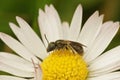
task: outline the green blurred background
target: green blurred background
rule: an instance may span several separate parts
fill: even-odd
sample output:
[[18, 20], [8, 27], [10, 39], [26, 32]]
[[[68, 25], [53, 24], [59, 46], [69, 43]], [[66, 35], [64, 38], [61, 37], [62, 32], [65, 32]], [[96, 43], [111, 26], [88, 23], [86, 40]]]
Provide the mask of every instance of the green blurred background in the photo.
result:
[[[13, 22], [17, 24], [15, 18], [15, 16], [19, 16], [25, 19], [31, 26], [36, 32], [37, 33], [40, 35], [39, 31], [38, 30], [37, 15], [38, 17], [38, 9], [41, 8], [43, 9], [45, 4], [53, 4], [57, 10], [60, 16], [62, 21], [66, 21], [70, 22], [74, 11], [78, 4], [82, 4], [84, 12], [83, 19], [83, 24], [86, 21], [89, 16], [97, 10], [99, 10], [100, 14], [105, 14], [104, 19], [104, 21], [112, 20], [115, 21], [120, 21], [120, 4], [119, 6], [120, 0], [0, 0], [0, 32], [4, 32], [11, 35], [15, 37], [15, 36], [10, 29], [8, 24], [9, 22]], [[118, 33], [119, 34], [117, 34], [108, 48], [109, 49], [118, 45], [120, 45], [120, 29]], [[0, 42], [0, 51], [6, 51], [11, 52], [11, 51], [1, 40]]]

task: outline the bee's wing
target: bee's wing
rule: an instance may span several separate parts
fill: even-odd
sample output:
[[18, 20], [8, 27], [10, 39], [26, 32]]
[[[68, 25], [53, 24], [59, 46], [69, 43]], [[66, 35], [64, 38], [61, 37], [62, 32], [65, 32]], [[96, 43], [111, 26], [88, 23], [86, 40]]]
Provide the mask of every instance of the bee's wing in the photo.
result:
[[83, 55], [84, 50], [83, 49], [83, 45], [79, 43], [75, 42], [71, 42], [69, 45], [78, 53], [82, 55]]

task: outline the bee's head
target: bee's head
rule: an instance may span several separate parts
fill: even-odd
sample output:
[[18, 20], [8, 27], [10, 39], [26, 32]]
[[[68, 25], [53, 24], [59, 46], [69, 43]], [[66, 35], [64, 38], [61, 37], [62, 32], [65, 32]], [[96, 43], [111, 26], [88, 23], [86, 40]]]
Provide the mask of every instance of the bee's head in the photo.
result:
[[56, 47], [56, 46], [55, 42], [51, 42], [48, 44], [47, 51], [48, 52], [53, 51]]

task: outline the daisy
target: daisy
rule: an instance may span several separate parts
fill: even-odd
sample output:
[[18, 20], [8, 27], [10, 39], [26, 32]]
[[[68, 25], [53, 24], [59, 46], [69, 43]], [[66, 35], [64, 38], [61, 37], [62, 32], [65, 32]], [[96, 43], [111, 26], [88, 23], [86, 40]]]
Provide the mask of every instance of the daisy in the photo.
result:
[[[18, 21], [19, 26], [16, 25], [10, 22], [10, 24], [9, 22], [10, 27], [18, 39], [19, 40], [17, 40], [10, 36], [4, 33], [0, 32], [0, 39], [17, 54], [17, 55], [7, 52], [0, 52], [0, 71], [2, 71], [12, 74], [10, 75], [0, 75], [0, 80], [120, 80], [120, 57], [119, 59], [120, 53], [120, 46], [118, 46], [108, 51], [104, 52], [104, 51], [110, 43], [113, 38], [117, 32], [119, 28], [119, 22], [108, 21], [104, 23], [102, 22], [103, 20], [103, 15], [99, 16], [99, 12], [97, 11], [91, 16], [89, 18], [83, 26], [81, 29], [82, 19], [82, 6], [78, 5], [77, 9], [76, 9], [74, 14], [70, 25], [66, 22], [61, 22], [61, 21], [57, 12], [53, 6], [53, 5], [48, 6], [47, 4], [45, 7], [45, 11], [41, 10], [40, 8], [39, 13], [38, 21], [40, 29], [42, 39], [41, 40], [38, 36], [31, 28], [22, 18], [18, 17], [16, 17], [17, 23]], [[46, 51], [47, 48], [50, 42], [55, 42], [58, 40], [62, 40], [60, 39], [80, 43], [81, 43], [87, 47], [81, 46], [85, 49], [83, 55], [79, 54], [76, 50], [75, 54], [72, 49], [56, 49], [49, 52]]]

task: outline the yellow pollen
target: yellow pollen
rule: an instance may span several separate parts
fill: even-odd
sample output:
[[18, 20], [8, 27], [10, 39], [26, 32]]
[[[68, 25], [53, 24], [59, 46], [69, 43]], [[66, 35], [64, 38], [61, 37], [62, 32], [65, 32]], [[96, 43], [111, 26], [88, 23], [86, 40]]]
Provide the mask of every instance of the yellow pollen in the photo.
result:
[[56, 50], [52, 52], [51, 53], [48, 57], [44, 59], [42, 63], [40, 64], [42, 71], [43, 75], [42, 73], [42, 80], [86, 80], [86, 79], [88, 72], [87, 66], [84, 60], [83, 60], [81, 55], [76, 53], [73, 53], [72, 51], [64, 49], [59, 49], [61, 50]]

